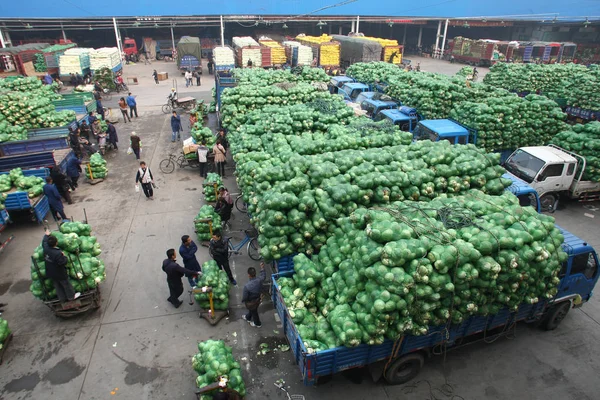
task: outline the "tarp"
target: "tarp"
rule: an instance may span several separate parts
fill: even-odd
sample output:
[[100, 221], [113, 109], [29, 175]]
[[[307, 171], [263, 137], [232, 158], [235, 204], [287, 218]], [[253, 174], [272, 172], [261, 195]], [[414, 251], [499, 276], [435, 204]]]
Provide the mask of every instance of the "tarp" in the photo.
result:
[[201, 46], [199, 37], [183, 36], [177, 44], [177, 65], [180, 66], [181, 64], [181, 60], [184, 55], [191, 55], [195, 57], [200, 61], [201, 59]]
[[377, 42], [368, 40], [358, 37], [351, 37], [340, 35], [333, 35], [334, 40], [339, 42], [341, 49], [341, 59], [342, 63], [347, 65], [359, 62], [381, 61], [382, 53], [382, 46]]
[[18, 46], [6, 48], [0, 48], [0, 53], [3, 53], [16, 54], [26, 50], [42, 50], [48, 47], [50, 47], [50, 44], [46, 43], [33, 43], [29, 44], [26, 44]]

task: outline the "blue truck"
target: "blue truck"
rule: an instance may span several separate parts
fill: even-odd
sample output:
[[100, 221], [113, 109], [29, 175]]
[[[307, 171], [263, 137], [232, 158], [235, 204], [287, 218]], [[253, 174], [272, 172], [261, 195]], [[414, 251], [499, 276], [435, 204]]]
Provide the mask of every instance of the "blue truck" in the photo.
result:
[[390, 100], [384, 100], [373, 98], [369, 99], [366, 99], [360, 102], [356, 102], [361, 105], [361, 109], [366, 111], [366, 116], [374, 120], [380, 112], [384, 110], [393, 110], [398, 108], [398, 104], [394, 101]]
[[346, 101], [352, 102], [356, 102], [356, 100], [361, 93], [371, 91], [370, 86], [362, 83], [354, 82], [349, 82], [343, 84], [341, 88], [338, 89], [338, 94], [342, 95]]
[[347, 76], [335, 76], [330, 79], [330, 80], [328, 84], [329, 92], [332, 94], [337, 94], [339, 90], [344, 84], [349, 83], [355, 82], [356, 81], [352, 78]]
[[[38, 223], [42, 223], [42, 222], [49, 211], [49, 205], [47, 197], [43, 194], [33, 199], [29, 197], [27, 191], [16, 191], [8, 193], [4, 203], [7, 212], [29, 210], [32, 215], [33, 219], [38, 221]], [[23, 176], [36, 176], [42, 178], [49, 176], [49, 170], [46, 168], [34, 168], [36, 169], [23, 170]], [[0, 175], [4, 174], [8, 174], [8, 172], [0, 172]]]
[[423, 120], [418, 123], [413, 132], [413, 138], [416, 140], [423, 140], [440, 141], [445, 140], [453, 144], [459, 144], [476, 143], [476, 131], [468, 128], [450, 119], [439, 119], [437, 120]]
[[418, 122], [421, 118], [416, 109], [406, 106], [401, 106], [396, 109], [391, 109], [383, 110], [375, 116], [374, 121], [379, 121], [386, 120], [400, 127], [400, 130], [407, 132], [413, 132]]
[[403, 384], [417, 376], [424, 364], [426, 358], [440, 352], [436, 350], [455, 348], [483, 339], [489, 339], [503, 334], [518, 322], [538, 323], [548, 330], [556, 329], [571, 308], [579, 307], [590, 299], [598, 278], [598, 257], [594, 249], [583, 240], [559, 227], [565, 239], [562, 246], [569, 258], [563, 265], [559, 275], [560, 281], [557, 294], [553, 299], [532, 304], [521, 304], [515, 312], [505, 309], [494, 315], [482, 316], [472, 316], [458, 325], [430, 327], [429, 334], [421, 336], [406, 335], [396, 341], [386, 340], [382, 345], [370, 345], [362, 344], [356, 347], [339, 347], [313, 353], [308, 352], [284, 302], [277, 280], [281, 277], [290, 277], [294, 274], [293, 270], [272, 275], [272, 300], [283, 325], [284, 332], [289, 342], [296, 362], [300, 368], [305, 385], [315, 385], [320, 377], [325, 377], [351, 368], [368, 367], [372, 377], [377, 381], [382, 377], [389, 384]]
[[232, 76], [232, 72], [229, 70], [225, 70], [221, 71], [217, 70], [215, 73], [215, 98], [217, 115], [220, 121], [221, 102], [223, 91], [228, 88], [232, 88], [237, 86], [237, 80]]

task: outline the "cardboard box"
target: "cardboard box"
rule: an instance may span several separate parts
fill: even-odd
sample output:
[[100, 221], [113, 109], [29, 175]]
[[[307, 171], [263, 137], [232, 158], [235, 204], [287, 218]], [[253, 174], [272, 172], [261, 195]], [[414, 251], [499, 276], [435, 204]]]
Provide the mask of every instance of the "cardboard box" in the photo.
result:
[[166, 72], [158, 72], [158, 79], [159, 81], [163, 81], [168, 79], [168, 73]]
[[193, 153], [197, 151], [198, 146], [194, 144], [189, 144], [191, 145], [187, 145], [183, 146], [183, 150], [185, 156], [185, 154]]

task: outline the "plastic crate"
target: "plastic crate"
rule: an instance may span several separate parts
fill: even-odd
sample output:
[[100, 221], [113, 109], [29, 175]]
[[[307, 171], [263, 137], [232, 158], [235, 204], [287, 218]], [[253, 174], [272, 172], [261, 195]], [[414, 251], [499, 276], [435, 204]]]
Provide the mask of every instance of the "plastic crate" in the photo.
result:
[[278, 273], [282, 273], [292, 271], [294, 271], [294, 264], [293, 257], [297, 255], [299, 253], [295, 253], [295, 254], [287, 256], [285, 256], [276, 261], [276, 268]]

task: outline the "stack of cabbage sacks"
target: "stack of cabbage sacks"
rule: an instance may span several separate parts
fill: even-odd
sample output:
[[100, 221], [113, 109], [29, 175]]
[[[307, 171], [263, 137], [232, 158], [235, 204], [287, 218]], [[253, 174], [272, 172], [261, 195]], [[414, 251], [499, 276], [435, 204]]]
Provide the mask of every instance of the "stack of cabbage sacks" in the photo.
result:
[[[246, 393], [245, 385], [241, 373], [240, 365], [233, 357], [231, 347], [225, 345], [223, 341], [219, 340], [209, 340], [198, 343], [198, 352], [192, 359], [192, 366], [199, 376], [196, 379], [197, 388], [202, 388], [218, 381], [222, 377], [227, 378], [227, 387], [236, 391], [243, 397]], [[212, 395], [202, 395], [199, 400], [209, 400], [213, 398]]]
[[[202, 266], [202, 276], [198, 278], [197, 286], [200, 288], [205, 287], [211, 287], [213, 295], [213, 305], [215, 310], [227, 310], [229, 303], [229, 280], [225, 271], [224, 271], [219, 268], [214, 260], [206, 261]], [[196, 301], [203, 309], [208, 310], [210, 309], [209, 297], [208, 292], [204, 293], [196, 293], [194, 296]]]
[[217, 199], [214, 186], [215, 182], [217, 185], [217, 189], [223, 185], [222, 177], [216, 173], [209, 173], [203, 183], [203, 191], [205, 198], [205, 202], [216, 202]]
[[33, 198], [41, 195], [43, 191], [43, 187], [45, 183], [44, 179], [34, 176], [24, 176], [21, 167], [13, 169], [7, 174], [0, 175], [0, 192], [5, 192], [10, 191], [13, 187], [17, 189], [17, 191], [24, 191], [28, 192], [28, 197]]
[[10, 336], [11, 332], [8, 326], [8, 325], [7, 321], [2, 318], [0, 318], [0, 350], [3, 349], [6, 339]]
[[555, 144], [565, 149], [576, 153], [586, 158], [586, 168], [583, 177], [584, 180], [600, 181], [600, 122], [596, 121], [583, 125], [579, 124], [570, 126], [570, 130], [566, 130], [559, 133], [550, 141]]
[[208, 222], [202, 221], [210, 218], [212, 219], [212, 227], [213, 231], [221, 228], [221, 219], [220, 215], [216, 213], [213, 206], [207, 205], [203, 205], [194, 220], [195, 230], [197, 234], [198, 240], [203, 241], [207, 241], [211, 239], [210, 228]]
[[[507, 192], [501, 196], [490, 196], [474, 189], [465, 195], [449, 198], [442, 196], [427, 203], [406, 201], [393, 203], [388, 208], [357, 209], [349, 218], [341, 218], [318, 255], [309, 260], [299, 255], [294, 258], [297, 279], [283, 278], [279, 280], [286, 303], [297, 326], [312, 325], [322, 317], [326, 317], [339, 343], [350, 347], [360, 343], [381, 344], [386, 338], [395, 339], [404, 334], [426, 335], [449, 323], [458, 324], [473, 315], [493, 315], [505, 308], [515, 312], [520, 306], [548, 300], [557, 294], [558, 273], [567, 255], [561, 248], [564, 238], [554, 224], [553, 218], [536, 212], [532, 207], [521, 207], [513, 194]], [[336, 342], [319, 340], [319, 336], [327, 337], [329, 330], [320, 331], [316, 325], [316, 342], [309, 342], [310, 347], [318, 350], [332, 347]]]
[[[76, 292], [85, 292], [95, 288], [106, 279], [105, 266], [102, 260], [97, 258], [102, 252], [95, 236], [91, 236], [91, 225], [79, 222], [65, 222], [60, 227], [60, 231], [55, 231], [51, 234], [58, 239], [58, 247], [68, 259], [67, 270], [71, 284]], [[32, 282], [30, 289], [34, 296], [45, 301], [52, 300], [57, 297], [52, 280], [46, 278], [44, 256], [41, 243], [35, 250], [33, 256], [35, 262], [31, 266], [31, 274]]]
[[[89, 169], [86, 165], [85, 170], [86, 177], [89, 179], [98, 179], [105, 178], [108, 171], [106, 165], [106, 160], [103, 159], [100, 153], [94, 153], [90, 158], [89, 165]], [[89, 173], [91, 169], [91, 174]]]
[[192, 137], [197, 145], [200, 145], [203, 140], [206, 142], [206, 145], [211, 151], [216, 141], [216, 137], [210, 128], [204, 127], [202, 121], [200, 121], [195, 123], [190, 131]]

